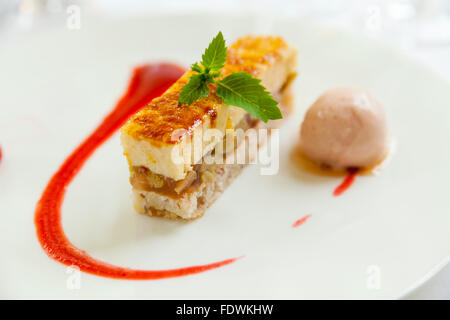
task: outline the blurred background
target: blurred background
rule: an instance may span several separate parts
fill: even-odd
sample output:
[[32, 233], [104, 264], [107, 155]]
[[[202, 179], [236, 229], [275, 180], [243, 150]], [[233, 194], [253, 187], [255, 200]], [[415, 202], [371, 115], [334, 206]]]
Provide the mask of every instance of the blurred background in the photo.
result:
[[187, 14], [194, 12], [218, 12], [229, 14], [237, 13], [242, 14], [250, 13], [259, 15], [258, 25], [254, 27], [262, 32], [270, 32], [271, 17], [277, 16], [292, 19], [306, 17], [332, 27], [344, 28], [389, 42], [396, 47], [421, 60], [446, 78], [450, 77], [450, 0], [277, 0], [166, 0], [162, 1], [148, 0], [0, 0], [0, 43], [22, 32], [39, 29], [65, 27], [69, 16], [80, 14], [81, 19], [90, 16], [100, 16], [106, 18], [116, 18], [159, 13]]
[[275, 16], [291, 19], [307, 18], [332, 27], [344, 29], [363, 34], [387, 42], [411, 56], [420, 60], [446, 79], [450, 79], [450, 0], [276, 0], [159, 0], [18, 0], [0, 0], [0, 44], [27, 32], [34, 32], [48, 28], [77, 28], [77, 21], [89, 17], [98, 17], [114, 19], [133, 16], [163, 13], [180, 14], [218, 12], [226, 14], [250, 14], [259, 16], [254, 29], [264, 33], [270, 32], [271, 18]]
[[[114, 19], [152, 14], [179, 14], [220, 12], [226, 14], [248, 14], [257, 15], [255, 22], [255, 30], [261, 33], [270, 33], [272, 17], [279, 17], [289, 19], [310, 19], [333, 28], [345, 29], [355, 33], [361, 33], [378, 41], [385, 42], [431, 68], [450, 83], [450, 0], [276, 0], [166, 0], [162, 1], [146, 0], [0, 0], [0, 50], [10, 42], [24, 34], [44, 32], [48, 29], [61, 28], [78, 29], [83, 27], [82, 20], [90, 18]], [[412, 299], [450, 299], [450, 267], [448, 266], [434, 278], [408, 297]]]

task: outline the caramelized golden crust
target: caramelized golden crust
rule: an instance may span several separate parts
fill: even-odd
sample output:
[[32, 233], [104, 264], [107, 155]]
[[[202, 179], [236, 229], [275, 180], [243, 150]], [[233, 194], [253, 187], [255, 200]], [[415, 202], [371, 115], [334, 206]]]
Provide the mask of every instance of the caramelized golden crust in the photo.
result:
[[281, 58], [280, 49], [287, 48], [287, 43], [282, 38], [269, 36], [261, 37], [247, 36], [239, 39], [230, 46], [227, 53], [227, 61], [225, 67], [222, 71], [223, 76], [235, 72], [241, 72], [245, 71], [254, 76], [258, 76], [265, 66], [269, 65]]
[[[177, 144], [183, 135], [177, 135], [177, 130], [182, 129], [189, 134], [197, 127], [202, 125], [206, 119], [210, 119], [212, 128], [218, 111], [222, 104], [221, 99], [215, 95], [215, 86], [211, 85], [211, 92], [208, 97], [199, 100], [190, 105], [178, 105], [178, 96], [191, 75], [193, 71], [189, 71], [160, 97], [155, 99], [132, 118], [123, 128], [123, 132], [139, 140], [147, 140], [155, 145], [166, 144]], [[288, 46], [280, 37], [255, 37], [249, 36], [240, 39], [233, 43], [228, 50], [227, 61], [222, 72], [224, 76], [234, 72], [247, 72], [256, 77], [272, 63], [281, 58], [280, 49]]]
[[123, 129], [128, 134], [138, 139], [146, 139], [153, 143], [161, 142], [167, 144], [173, 144], [178, 143], [182, 135], [177, 134], [176, 130], [181, 129], [187, 130], [188, 135], [198, 126], [202, 124], [205, 119], [209, 118], [213, 121], [217, 114], [217, 107], [221, 104], [221, 100], [214, 93], [205, 98], [197, 101], [190, 105], [178, 105], [178, 97], [182, 88], [188, 81], [193, 72], [189, 71], [182, 76], [179, 80], [160, 97], [155, 99], [131, 119]]

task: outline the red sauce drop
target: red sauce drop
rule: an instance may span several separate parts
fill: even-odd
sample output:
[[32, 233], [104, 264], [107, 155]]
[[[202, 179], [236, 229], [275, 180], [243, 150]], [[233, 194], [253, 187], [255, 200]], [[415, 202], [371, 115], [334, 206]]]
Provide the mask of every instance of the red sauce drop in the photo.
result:
[[0, 147], [0, 163], [2, 159], [2, 157], [3, 155], [1, 145]]
[[168, 64], [155, 64], [142, 66], [135, 69], [126, 93], [121, 98], [114, 109], [109, 113], [95, 130], [72, 153], [53, 176], [46, 187], [36, 207], [35, 216], [35, 223], [40, 244], [48, 256], [57, 261], [69, 266], [78, 266], [81, 271], [100, 276], [120, 279], [141, 280], [158, 279], [183, 276], [202, 272], [229, 264], [239, 258], [234, 258], [208, 264], [167, 270], [137, 270], [116, 266], [97, 260], [75, 246], [69, 241], [64, 232], [61, 220], [61, 208], [66, 190], [73, 179], [96, 149], [100, 146], [120, 128], [128, 118], [153, 99], [161, 94], [185, 72], [182, 68]]
[[358, 168], [350, 168], [346, 171], [348, 171], [348, 175], [347, 176], [339, 186], [337, 186], [333, 193], [334, 196], [338, 196], [345, 192], [346, 190], [350, 188], [350, 187], [353, 183], [355, 179], [355, 177], [359, 170]]
[[294, 228], [295, 228], [301, 225], [307, 221], [311, 216], [311, 214], [308, 214], [294, 222], [292, 226]]

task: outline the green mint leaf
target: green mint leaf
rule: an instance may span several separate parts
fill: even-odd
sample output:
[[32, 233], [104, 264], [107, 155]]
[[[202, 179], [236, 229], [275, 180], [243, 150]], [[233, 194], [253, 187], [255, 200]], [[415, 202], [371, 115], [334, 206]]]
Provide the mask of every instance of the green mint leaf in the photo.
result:
[[203, 73], [203, 70], [201, 66], [196, 62], [197, 63], [192, 64], [191, 69], [191, 70], [199, 73]]
[[266, 122], [272, 119], [281, 119], [282, 117], [278, 104], [260, 83], [261, 81], [244, 72], [234, 73], [218, 81], [214, 78], [220, 77], [221, 73], [220, 71], [224, 66], [227, 56], [227, 50], [222, 33], [220, 31], [217, 35], [211, 42], [203, 54], [201, 63], [195, 63], [191, 65], [191, 70], [196, 73], [190, 77], [188, 82], [182, 88], [179, 97], [179, 104], [185, 104], [189, 105], [199, 99], [206, 97], [209, 93], [209, 88], [208, 83], [217, 83], [216, 95], [222, 98], [223, 102], [226, 104], [242, 108], [254, 116]]
[[281, 119], [282, 115], [277, 103], [267, 90], [260, 84], [261, 80], [254, 78], [246, 72], [239, 72], [237, 73], [233, 73], [221, 80], [217, 82], [218, 86], [216, 91], [216, 95], [222, 98], [225, 104], [242, 108], [254, 116], [266, 122], [273, 119]]
[[225, 41], [221, 32], [219, 31], [217, 35], [211, 42], [206, 50], [202, 56], [202, 61], [201, 63], [207, 72], [209, 72], [209, 70], [218, 71], [223, 68], [226, 60], [227, 53], [227, 49], [225, 45]]
[[209, 93], [209, 88], [206, 83], [207, 79], [206, 80], [203, 74], [196, 74], [191, 76], [189, 81], [182, 88], [178, 98], [179, 100], [179, 104], [185, 104], [189, 105], [198, 99], [206, 97]]

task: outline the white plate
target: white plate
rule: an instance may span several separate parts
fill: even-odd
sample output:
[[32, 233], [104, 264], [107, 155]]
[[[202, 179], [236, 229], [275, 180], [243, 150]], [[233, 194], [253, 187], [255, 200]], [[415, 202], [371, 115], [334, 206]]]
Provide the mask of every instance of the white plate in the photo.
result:
[[[450, 86], [426, 69], [372, 40], [321, 28], [304, 21], [273, 21], [271, 33], [280, 34], [300, 50], [299, 77], [295, 84], [296, 112], [281, 131], [280, 172], [274, 176], [260, 176], [258, 166], [249, 167], [208, 211], [203, 218], [187, 224], [138, 215], [132, 210], [127, 166], [116, 135], [94, 154], [69, 188], [63, 207], [63, 224], [70, 241], [93, 256], [114, 264], [141, 269], [159, 269], [201, 264], [243, 255], [243, 259], [224, 267], [192, 276], [155, 281], [122, 281], [81, 274], [81, 289], [69, 289], [66, 284], [69, 278], [66, 267], [48, 258], [38, 243], [33, 222], [34, 206], [49, 178], [70, 152], [96, 125], [113, 106], [124, 90], [133, 66], [148, 61], [175, 61], [186, 65], [199, 59], [201, 51], [220, 28], [228, 40], [256, 31], [261, 22], [250, 18], [206, 16], [159, 17], [112, 22], [84, 21], [80, 31], [61, 30], [33, 35], [0, 50], [0, 141], [4, 155], [0, 168], [0, 252], [0, 296], [8, 298], [390, 298], [398, 298], [429, 276], [445, 262], [450, 253], [450, 220], [448, 196], [450, 176], [450, 124]], [[376, 177], [358, 177], [354, 186], [341, 197], [332, 197], [332, 191], [341, 179], [315, 176], [297, 171], [288, 157], [298, 135], [298, 128], [305, 110], [321, 92], [331, 87], [347, 85], [367, 88], [386, 106], [398, 148], [387, 167]], [[293, 229], [291, 223], [308, 213], [313, 215], [303, 226]], [[379, 286], [369, 285], [378, 278]]]

